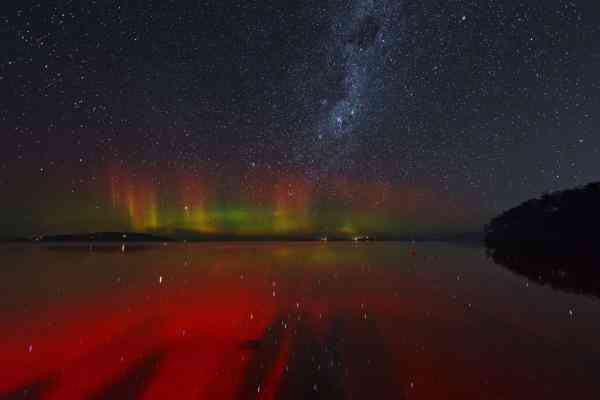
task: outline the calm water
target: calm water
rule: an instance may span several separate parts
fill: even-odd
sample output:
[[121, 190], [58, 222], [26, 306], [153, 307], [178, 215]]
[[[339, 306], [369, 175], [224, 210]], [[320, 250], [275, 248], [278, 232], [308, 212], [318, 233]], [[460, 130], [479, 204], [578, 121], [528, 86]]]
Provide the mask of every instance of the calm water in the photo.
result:
[[27, 398], [77, 399], [81, 398], [308, 399], [527, 399], [600, 398], [600, 302], [595, 298], [566, 293], [528, 281], [487, 259], [482, 248], [437, 244], [358, 243], [214, 244], [201, 244], [92, 249], [85, 245], [52, 248], [5, 245], [0, 248], [0, 399]]

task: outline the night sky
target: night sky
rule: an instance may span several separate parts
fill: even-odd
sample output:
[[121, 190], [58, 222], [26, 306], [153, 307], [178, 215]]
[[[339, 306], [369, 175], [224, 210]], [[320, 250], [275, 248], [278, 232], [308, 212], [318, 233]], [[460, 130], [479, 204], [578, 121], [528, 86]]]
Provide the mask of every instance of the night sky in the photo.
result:
[[544, 192], [572, 187], [600, 179], [600, 3], [593, 1], [522, 0], [458, 1], [210, 1], [4, 1], [0, 7], [0, 131], [0, 235], [19, 235], [102, 230], [168, 231], [175, 229], [246, 235], [279, 234], [388, 234], [447, 233], [477, 230], [494, 214]]

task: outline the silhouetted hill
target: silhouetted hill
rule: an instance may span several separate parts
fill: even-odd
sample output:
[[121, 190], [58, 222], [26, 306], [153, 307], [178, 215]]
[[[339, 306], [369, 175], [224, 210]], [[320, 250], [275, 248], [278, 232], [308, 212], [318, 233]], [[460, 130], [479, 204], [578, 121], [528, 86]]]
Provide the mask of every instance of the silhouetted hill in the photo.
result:
[[0, 236], [0, 243], [4, 243], [23, 242], [28, 242], [31, 240], [28, 238], [20, 237]]
[[495, 217], [485, 228], [485, 241], [489, 248], [499, 248], [506, 249], [510, 247], [525, 248], [530, 251], [540, 251], [546, 254], [550, 253], [565, 254], [593, 254], [597, 252], [598, 232], [600, 228], [600, 183], [593, 183], [579, 188], [546, 194], [539, 198], [530, 200]]
[[549, 284], [556, 288], [579, 293], [589, 293], [600, 296], [600, 249], [597, 245], [600, 226], [600, 183], [592, 183], [580, 188], [546, 194], [539, 198], [530, 200], [495, 217], [485, 228], [485, 240], [488, 252], [495, 262], [531, 279], [542, 284]]

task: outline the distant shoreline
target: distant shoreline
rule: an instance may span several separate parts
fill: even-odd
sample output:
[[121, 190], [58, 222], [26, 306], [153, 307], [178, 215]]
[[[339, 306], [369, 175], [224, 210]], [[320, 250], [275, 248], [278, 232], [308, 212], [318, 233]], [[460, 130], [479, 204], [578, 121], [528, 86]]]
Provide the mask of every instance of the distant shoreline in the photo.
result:
[[339, 236], [317, 235], [261, 236], [239, 235], [183, 235], [179, 234], [169, 235], [164, 235], [130, 232], [95, 232], [93, 233], [85, 233], [36, 236], [29, 238], [0, 238], [0, 243], [46, 243], [50, 244], [73, 243], [190, 243], [217, 242], [376, 242], [444, 242], [483, 243], [483, 235], [478, 233], [467, 233], [451, 235], [411, 236], [394, 236], [390, 235], [368, 236], [351, 236], [345, 237]]

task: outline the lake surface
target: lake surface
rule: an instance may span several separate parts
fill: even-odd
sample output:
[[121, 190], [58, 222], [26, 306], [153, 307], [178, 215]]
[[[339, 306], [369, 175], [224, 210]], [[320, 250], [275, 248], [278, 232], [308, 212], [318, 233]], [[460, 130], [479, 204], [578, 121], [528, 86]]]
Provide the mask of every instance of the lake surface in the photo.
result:
[[73, 245], [49, 247], [22, 245], [2, 245], [0, 253], [0, 399], [126, 399], [130, 398], [225, 399], [524, 399], [600, 399], [600, 303], [597, 298], [558, 291], [515, 274], [488, 259], [483, 248], [437, 243], [209, 243], [130, 246], [105, 246]]

